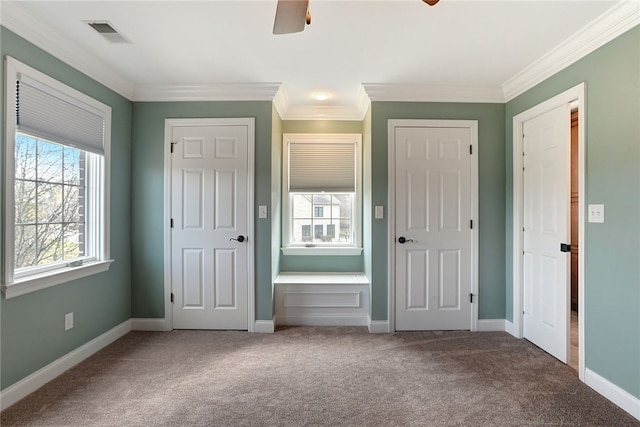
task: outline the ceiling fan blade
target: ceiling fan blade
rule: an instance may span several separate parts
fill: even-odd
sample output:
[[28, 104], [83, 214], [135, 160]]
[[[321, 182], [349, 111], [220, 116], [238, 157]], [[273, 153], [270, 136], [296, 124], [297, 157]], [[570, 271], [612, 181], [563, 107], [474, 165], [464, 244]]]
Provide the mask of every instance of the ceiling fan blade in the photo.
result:
[[278, 0], [273, 30], [273, 34], [286, 34], [299, 32], [303, 31], [305, 26], [307, 15], [309, 0]]
[[439, 0], [422, 0], [426, 3], [431, 6], [433, 6], [437, 3], [438, 3]]

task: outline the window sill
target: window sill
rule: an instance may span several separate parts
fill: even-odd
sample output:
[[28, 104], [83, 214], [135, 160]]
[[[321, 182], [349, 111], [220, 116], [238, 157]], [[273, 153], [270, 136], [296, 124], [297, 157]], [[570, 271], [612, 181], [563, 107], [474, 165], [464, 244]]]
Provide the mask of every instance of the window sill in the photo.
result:
[[89, 263], [76, 267], [69, 267], [62, 269], [22, 278], [15, 280], [10, 284], [2, 286], [2, 292], [5, 298], [8, 299], [40, 290], [102, 272], [107, 271], [114, 260], [107, 260]]
[[359, 256], [362, 252], [362, 248], [352, 247], [283, 247], [282, 249], [283, 255], [293, 255], [316, 256]]

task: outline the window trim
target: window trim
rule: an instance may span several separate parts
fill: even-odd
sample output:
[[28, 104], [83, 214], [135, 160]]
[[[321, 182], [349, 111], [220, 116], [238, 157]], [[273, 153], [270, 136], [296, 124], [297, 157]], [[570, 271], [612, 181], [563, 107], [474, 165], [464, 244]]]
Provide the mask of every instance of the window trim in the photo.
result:
[[[4, 216], [3, 238], [4, 242], [4, 258], [2, 262], [2, 294], [8, 299], [98, 273], [108, 270], [113, 261], [110, 257], [110, 159], [111, 137], [111, 107], [100, 102], [7, 55], [5, 61], [5, 136], [5, 148], [4, 159], [5, 175], [4, 196], [2, 201]], [[88, 197], [87, 203], [95, 204], [87, 221], [98, 225], [95, 234], [95, 257], [85, 261], [79, 266], [68, 266], [53, 270], [41, 272], [18, 278], [14, 278], [15, 266], [14, 254], [15, 236], [15, 153], [15, 136], [17, 128], [15, 119], [16, 103], [16, 81], [20, 75], [24, 75], [45, 85], [56, 91], [78, 100], [94, 108], [102, 113], [104, 120], [104, 153], [99, 164], [89, 170], [96, 185], [87, 191], [97, 192], [96, 197]]]
[[[282, 189], [282, 250], [283, 255], [333, 256], [338, 255], [356, 256], [362, 254], [362, 201], [363, 197], [362, 190], [362, 134], [303, 134], [285, 133], [283, 137]], [[290, 142], [319, 143], [324, 142], [337, 142], [354, 143], [356, 151], [356, 189], [354, 199], [353, 216], [352, 221], [353, 225], [353, 244], [348, 245], [331, 243], [317, 244], [310, 246], [302, 243], [298, 244], [292, 244], [292, 211], [293, 207], [291, 202], [292, 196], [289, 190], [289, 150], [288, 146]], [[311, 230], [313, 236], [314, 229]]]

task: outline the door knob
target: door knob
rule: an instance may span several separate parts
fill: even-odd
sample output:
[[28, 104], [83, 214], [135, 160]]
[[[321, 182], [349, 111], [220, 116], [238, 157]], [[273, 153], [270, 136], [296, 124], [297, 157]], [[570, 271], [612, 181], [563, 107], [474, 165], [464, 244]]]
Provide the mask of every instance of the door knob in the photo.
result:
[[407, 242], [413, 242], [413, 240], [411, 239], [406, 239], [406, 238], [402, 236], [398, 238], [398, 242], [401, 244], [403, 244]]
[[230, 241], [234, 240], [239, 242], [243, 242], [245, 240], [245, 236], [241, 235], [240, 235], [236, 238], [230, 238]]

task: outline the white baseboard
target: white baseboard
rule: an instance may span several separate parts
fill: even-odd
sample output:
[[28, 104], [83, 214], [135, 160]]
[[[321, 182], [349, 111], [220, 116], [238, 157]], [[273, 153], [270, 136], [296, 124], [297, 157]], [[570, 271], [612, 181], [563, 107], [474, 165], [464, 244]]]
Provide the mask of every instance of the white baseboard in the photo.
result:
[[135, 331], [168, 331], [172, 330], [167, 323], [166, 318], [131, 318], [131, 329]]
[[252, 331], [254, 333], [274, 333], [275, 329], [276, 321], [275, 322], [275, 317], [271, 320], [256, 320]]
[[280, 325], [303, 326], [368, 326], [368, 319], [366, 316], [348, 315], [289, 315], [287, 316], [277, 316], [277, 324]]
[[640, 420], [640, 400], [626, 391], [587, 368], [585, 371], [585, 383], [618, 406], [639, 420]]
[[478, 322], [478, 331], [483, 332], [502, 331], [506, 331], [506, 319], [479, 319]]
[[370, 333], [389, 333], [393, 332], [390, 329], [390, 324], [388, 320], [381, 321], [377, 321], [368, 319], [368, 328]]
[[90, 341], [70, 352], [0, 392], [0, 410], [4, 410], [52, 380], [66, 371], [115, 341], [131, 331], [131, 320], [129, 319]]

